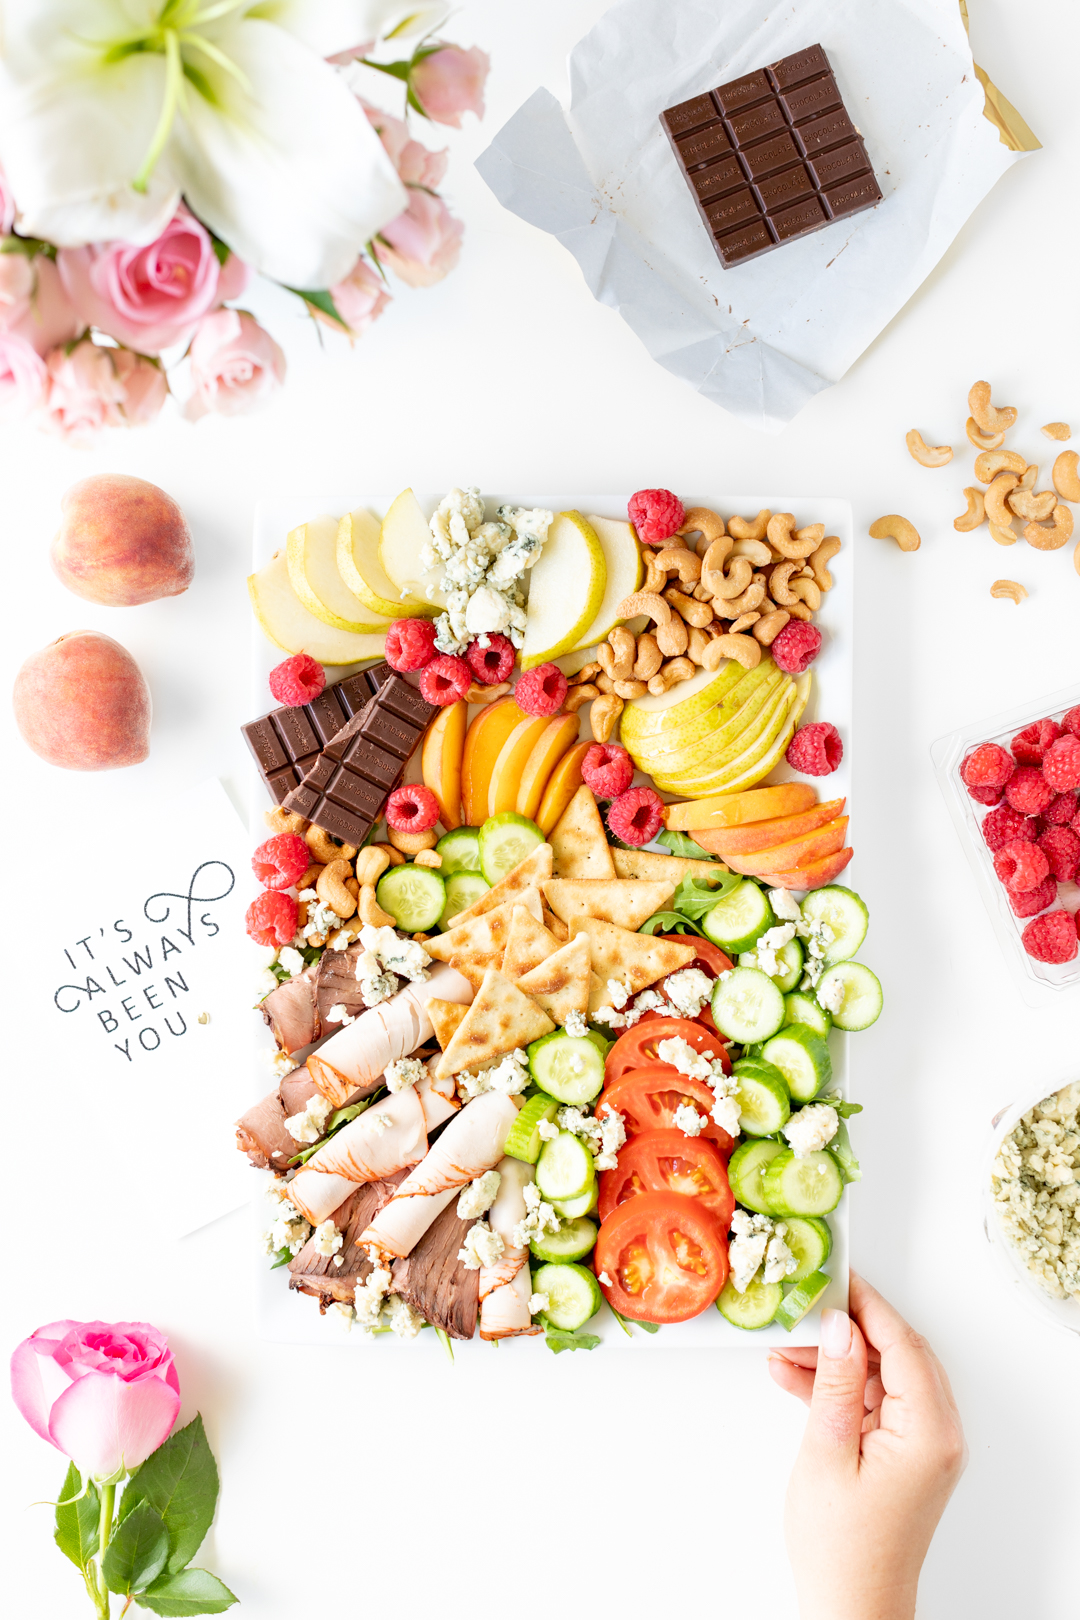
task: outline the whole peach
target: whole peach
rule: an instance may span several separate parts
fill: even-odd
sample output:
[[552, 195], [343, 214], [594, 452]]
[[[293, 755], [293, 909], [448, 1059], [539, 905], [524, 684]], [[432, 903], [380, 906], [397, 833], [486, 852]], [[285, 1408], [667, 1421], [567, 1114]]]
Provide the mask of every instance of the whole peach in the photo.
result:
[[22, 736], [33, 751], [48, 763], [68, 769], [89, 771], [113, 769], [136, 764], [148, 758], [152, 698], [140, 668], [129, 652], [114, 639], [94, 630], [69, 632], [27, 658], [17, 675], [13, 695], [14, 714]]
[[103, 474], [87, 477], [71, 487], [61, 500], [62, 522], [49, 553], [55, 573], [66, 587], [84, 599], [106, 605], [136, 605], [184, 592], [194, 576], [194, 552], [189, 528], [179, 505], [157, 485], [125, 474]]

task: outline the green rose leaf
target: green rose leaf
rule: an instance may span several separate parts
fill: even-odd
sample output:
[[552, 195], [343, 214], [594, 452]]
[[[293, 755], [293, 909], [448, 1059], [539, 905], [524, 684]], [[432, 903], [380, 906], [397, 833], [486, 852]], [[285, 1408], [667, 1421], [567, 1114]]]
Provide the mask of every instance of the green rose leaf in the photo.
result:
[[102, 1563], [102, 1569], [109, 1591], [126, 1596], [147, 1587], [164, 1569], [169, 1550], [169, 1537], [162, 1516], [146, 1502], [142, 1501], [130, 1511], [118, 1525], [106, 1549]]
[[311, 307], [318, 310], [327, 316], [344, 331], [348, 332], [350, 328], [339, 312], [329, 291], [323, 290], [308, 290], [290, 287], [285, 290], [291, 291]]
[[167, 1530], [169, 1543], [167, 1569], [171, 1572], [180, 1571], [189, 1562], [202, 1542], [213, 1519], [219, 1487], [217, 1466], [205, 1434], [201, 1416], [197, 1415], [192, 1422], [169, 1437], [137, 1470], [124, 1492], [120, 1513], [124, 1521], [138, 1503], [147, 1502], [161, 1517]]
[[136, 1598], [139, 1606], [161, 1616], [194, 1616], [221, 1613], [239, 1600], [215, 1575], [199, 1568], [187, 1568], [180, 1571], [163, 1576]]
[[98, 1549], [100, 1501], [96, 1487], [88, 1481], [84, 1494], [80, 1475], [72, 1462], [66, 1474], [55, 1516], [54, 1539], [60, 1551], [83, 1571]]

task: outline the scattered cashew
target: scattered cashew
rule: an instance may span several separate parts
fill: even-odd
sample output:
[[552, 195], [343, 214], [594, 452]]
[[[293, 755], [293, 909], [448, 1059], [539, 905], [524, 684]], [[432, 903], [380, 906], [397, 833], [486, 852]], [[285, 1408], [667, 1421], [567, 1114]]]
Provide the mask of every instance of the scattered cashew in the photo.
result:
[[728, 633], [737, 634], [749, 628], [760, 620], [761, 614], [755, 611], [744, 614], [731, 624]]
[[822, 592], [827, 592], [832, 589], [834, 582], [827, 565], [841, 549], [841, 539], [836, 536], [826, 536], [818, 547], [810, 556], [808, 560], [815, 581]]
[[967, 511], [954, 519], [954, 529], [961, 532], [969, 532], [979, 527], [986, 519], [984, 493], [980, 490], [968, 485], [964, 490], [967, 501]]
[[821, 604], [821, 592], [815, 581], [811, 578], [800, 578], [790, 582], [790, 590], [795, 599], [804, 603], [813, 612], [819, 611]]
[[355, 863], [356, 877], [362, 886], [366, 884], [376, 884], [383, 873], [390, 866], [390, 857], [386, 846], [371, 845], [364, 848], [358, 853]]
[[754, 669], [761, 660], [761, 644], [750, 636], [742, 634], [726, 634], [715, 639], [707, 650], [704, 667], [711, 670], [718, 669], [721, 662], [726, 658], [734, 659], [746, 670]]
[[465, 696], [465, 700], [468, 704], [476, 706], [484, 706], [494, 701], [511, 690], [510, 683], [499, 683], [492, 685], [484, 685], [472, 682]]
[[623, 679], [613, 681], [613, 692], [625, 701], [629, 701], [644, 696], [649, 689], [648, 685], [645, 681], [636, 679]]
[[280, 805], [264, 813], [264, 819], [267, 826], [275, 833], [293, 833], [301, 835], [306, 831], [309, 825], [308, 821], [297, 813], [287, 811]]
[[1028, 592], [1022, 585], [1015, 581], [1003, 579], [994, 582], [989, 589], [992, 597], [998, 599], [1005, 598], [1010, 599], [1017, 605], [1028, 596]]
[[713, 638], [706, 630], [692, 627], [688, 630], [688, 640], [687, 655], [695, 665], [702, 665], [704, 653]]
[[728, 532], [738, 540], [756, 540], [761, 541], [765, 539], [772, 514], [770, 509], [761, 509], [754, 520], [748, 520], [735, 516], [728, 521]]
[[598, 687], [590, 682], [570, 687], [563, 707], [568, 713], [575, 713], [585, 704], [590, 702], [600, 695]]
[[1052, 482], [1059, 496], [1068, 501], [1080, 501], [1080, 476], [1078, 476], [1078, 456], [1076, 452], [1067, 451], [1059, 454], [1054, 463], [1052, 471]]
[[319, 899], [340, 917], [346, 919], [352, 916], [357, 908], [357, 900], [345, 887], [345, 878], [351, 874], [351, 864], [346, 858], [339, 858], [327, 864], [318, 879], [316, 889]]
[[609, 741], [624, 707], [623, 699], [611, 694], [601, 696], [594, 701], [590, 713], [590, 721], [594, 739], [599, 742]]
[[655, 562], [658, 568], [664, 571], [665, 575], [676, 572], [682, 585], [691, 585], [701, 577], [701, 559], [696, 553], [683, 546], [672, 546], [668, 545], [656, 554]]
[[742, 539], [736, 541], [732, 548], [731, 553], [731, 558], [742, 557], [748, 558], [757, 567], [763, 567], [772, 561], [772, 551], [767, 541], [755, 539]]
[[777, 513], [770, 518], [767, 531], [770, 544], [781, 558], [802, 560], [811, 555], [820, 543], [824, 533], [824, 525], [816, 525], [796, 531], [794, 514], [788, 513]]
[[969, 408], [974, 419], [980, 429], [988, 434], [1012, 428], [1017, 418], [1017, 410], [1012, 407], [1004, 407], [996, 408], [991, 405], [991, 384], [986, 381], [977, 381], [970, 390], [968, 397]]
[[945, 445], [934, 447], [927, 446], [920, 432], [915, 428], [906, 433], [906, 444], [910, 454], [920, 465], [930, 468], [942, 467], [953, 460], [952, 446]]
[[368, 847], [385, 852], [391, 866], [396, 866], [405, 864], [405, 856], [390, 844], [385, 842], [379, 842]]
[[1050, 518], [1057, 502], [1056, 493], [1052, 490], [1037, 493], [1019, 486], [1008, 499], [1009, 509], [1018, 516], [1026, 520], [1044, 522]]
[[1044, 424], [1041, 429], [1044, 435], [1053, 440], [1060, 441], [1067, 441], [1071, 436], [1071, 426], [1067, 423], [1058, 421]]
[[992, 538], [1000, 545], [1010, 546], [1016, 543], [1019, 537], [1011, 526], [1006, 527], [990, 520], [988, 527]]
[[674, 685], [692, 676], [695, 672], [695, 666], [688, 657], [678, 657], [668, 661], [650, 678], [647, 690], [654, 695], [662, 695]]
[[439, 869], [442, 865], [442, 856], [435, 850], [420, 850], [415, 855], [413, 864], [417, 866]]
[[1071, 511], [1065, 506], [1058, 504], [1053, 511], [1053, 527], [1049, 529], [1036, 522], [1029, 523], [1023, 531], [1025, 540], [1036, 549], [1050, 551], [1060, 549], [1071, 537], [1073, 530], [1073, 519]]
[[974, 473], [980, 483], [989, 484], [1003, 470], [1020, 475], [1024, 473], [1027, 467], [1026, 458], [1018, 452], [1002, 450], [981, 453], [976, 459], [974, 465]]
[[312, 824], [302, 836], [310, 848], [315, 859], [326, 865], [342, 859], [350, 861], [357, 855], [357, 847], [336, 841], [322, 828]]
[[393, 847], [407, 856], [412, 856], [421, 850], [433, 848], [439, 840], [433, 828], [420, 832], [407, 832], [388, 827], [388, 838]]
[[967, 436], [972, 444], [981, 451], [998, 449], [1003, 445], [1005, 437], [1004, 431], [993, 433], [983, 433], [979, 428], [974, 418], [969, 416], [966, 423], [966, 430]]
[[307, 889], [315, 887], [318, 878], [324, 869], [324, 865], [319, 863], [312, 863], [306, 870], [296, 885], [298, 892], [302, 892]]
[[1021, 475], [1018, 487], [1019, 490], [1034, 490], [1038, 477], [1039, 469], [1037, 465], [1027, 465], [1024, 471]]
[[706, 549], [718, 538], [724, 536], [725, 532], [724, 520], [712, 509], [695, 507], [685, 511], [683, 524], [677, 532], [680, 537], [695, 533], [701, 537], [699, 544]]
[[377, 903], [374, 885], [366, 884], [361, 887], [357, 910], [362, 924], [378, 927], [396, 927], [395, 918], [383, 910]]
[[764, 646], [770, 646], [779, 632], [789, 621], [790, 615], [782, 609], [777, 609], [771, 613], [762, 616], [754, 626], [752, 632], [755, 639]]
[[1015, 473], [1001, 472], [994, 478], [984, 496], [984, 506], [988, 520], [1001, 526], [1007, 526], [1011, 521], [1011, 514], [1005, 499], [1018, 487], [1018, 479]]
[[647, 681], [658, 671], [662, 662], [662, 655], [655, 637], [650, 632], [645, 632], [638, 638], [636, 654], [632, 670], [633, 679]]
[[868, 533], [874, 538], [890, 538], [895, 540], [902, 551], [911, 552], [919, 549], [922, 542], [918, 532], [910, 521], [898, 514], [889, 514], [880, 518], [870, 525]]

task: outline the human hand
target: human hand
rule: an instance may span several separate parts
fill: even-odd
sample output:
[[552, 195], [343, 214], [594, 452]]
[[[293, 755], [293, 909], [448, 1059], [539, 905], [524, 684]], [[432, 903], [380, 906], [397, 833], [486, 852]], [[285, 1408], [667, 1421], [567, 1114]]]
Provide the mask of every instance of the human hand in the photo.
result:
[[798, 1590], [802, 1620], [912, 1620], [919, 1573], [937, 1523], [966, 1463], [967, 1452], [960, 1417], [945, 1371], [925, 1340], [865, 1281], [852, 1272], [850, 1282], [851, 1317], [833, 1309], [823, 1312], [820, 1347], [774, 1352], [769, 1359], [770, 1374], [781, 1387], [804, 1401], [811, 1413], [789, 1484], [785, 1512], [785, 1539]]

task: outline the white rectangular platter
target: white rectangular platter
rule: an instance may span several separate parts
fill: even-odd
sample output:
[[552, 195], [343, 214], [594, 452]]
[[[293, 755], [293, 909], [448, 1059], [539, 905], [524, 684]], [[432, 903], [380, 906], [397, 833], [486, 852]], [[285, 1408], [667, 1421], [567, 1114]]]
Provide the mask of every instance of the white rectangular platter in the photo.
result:
[[[814, 619], [825, 636], [822, 650], [814, 664], [813, 692], [803, 720], [828, 719], [841, 731], [845, 752], [841, 767], [821, 785], [828, 798], [847, 796], [850, 814], [854, 554], [851, 506], [841, 499], [768, 494], [683, 495], [684, 504], [710, 507], [726, 518], [738, 514], [751, 519], [762, 507], [795, 513], [799, 525], [824, 521], [827, 533], [841, 537], [842, 549], [829, 566], [835, 582]], [[850, 1198], [858, 1195], [858, 1183], [848, 1187], [837, 1211], [829, 1219], [835, 1241], [827, 1268], [834, 1281], [818, 1306], [790, 1334], [777, 1324], [750, 1334], [733, 1327], [711, 1307], [694, 1320], [649, 1334], [638, 1329], [629, 1337], [605, 1305], [587, 1328], [601, 1338], [603, 1352], [818, 1344], [821, 1308], [847, 1308]], [[273, 1342], [315, 1344], [350, 1342], [366, 1348], [389, 1343], [412, 1354], [443, 1355], [442, 1347], [430, 1331], [404, 1343], [387, 1334], [374, 1339], [356, 1330], [348, 1335], [338, 1312], [321, 1317], [315, 1300], [289, 1291], [286, 1268], [271, 1271], [255, 1232], [251, 1235], [253, 1261], [258, 1269], [257, 1312], [259, 1335]], [[253, 567], [262, 568], [285, 543], [289, 529], [322, 513], [338, 515], [363, 504], [382, 517], [393, 497], [362, 496], [355, 491], [318, 489], [306, 503], [261, 503], [255, 514]], [[484, 493], [489, 514], [502, 502], [625, 519], [629, 491], [619, 495]], [[254, 717], [271, 706], [266, 677], [284, 653], [269, 642], [253, 620], [251, 713]], [[253, 1014], [253, 1100], [265, 1094], [273, 1084], [268, 1063], [272, 1045], [269, 1034]], [[850, 1038], [835, 1030], [830, 1037], [835, 1083], [845, 1097], [852, 1095]], [[253, 845], [265, 836], [263, 813], [269, 807], [265, 789], [252, 766], [249, 775]], [[551, 1360], [542, 1335], [519, 1339], [506, 1347], [505, 1354]], [[478, 1338], [454, 1345], [455, 1354], [486, 1354], [490, 1348]], [[416, 492], [426, 514], [432, 512], [444, 493]], [[259, 1231], [266, 1223], [266, 1200], [258, 1195], [253, 1213]], [[771, 782], [793, 777], [783, 764], [766, 779]], [[859, 1116], [850, 1123], [854, 1146], [858, 1154]], [[843, 879], [856, 888], [854, 861]], [[418, 754], [406, 776], [419, 779]], [[347, 671], [330, 669], [329, 682]]]

